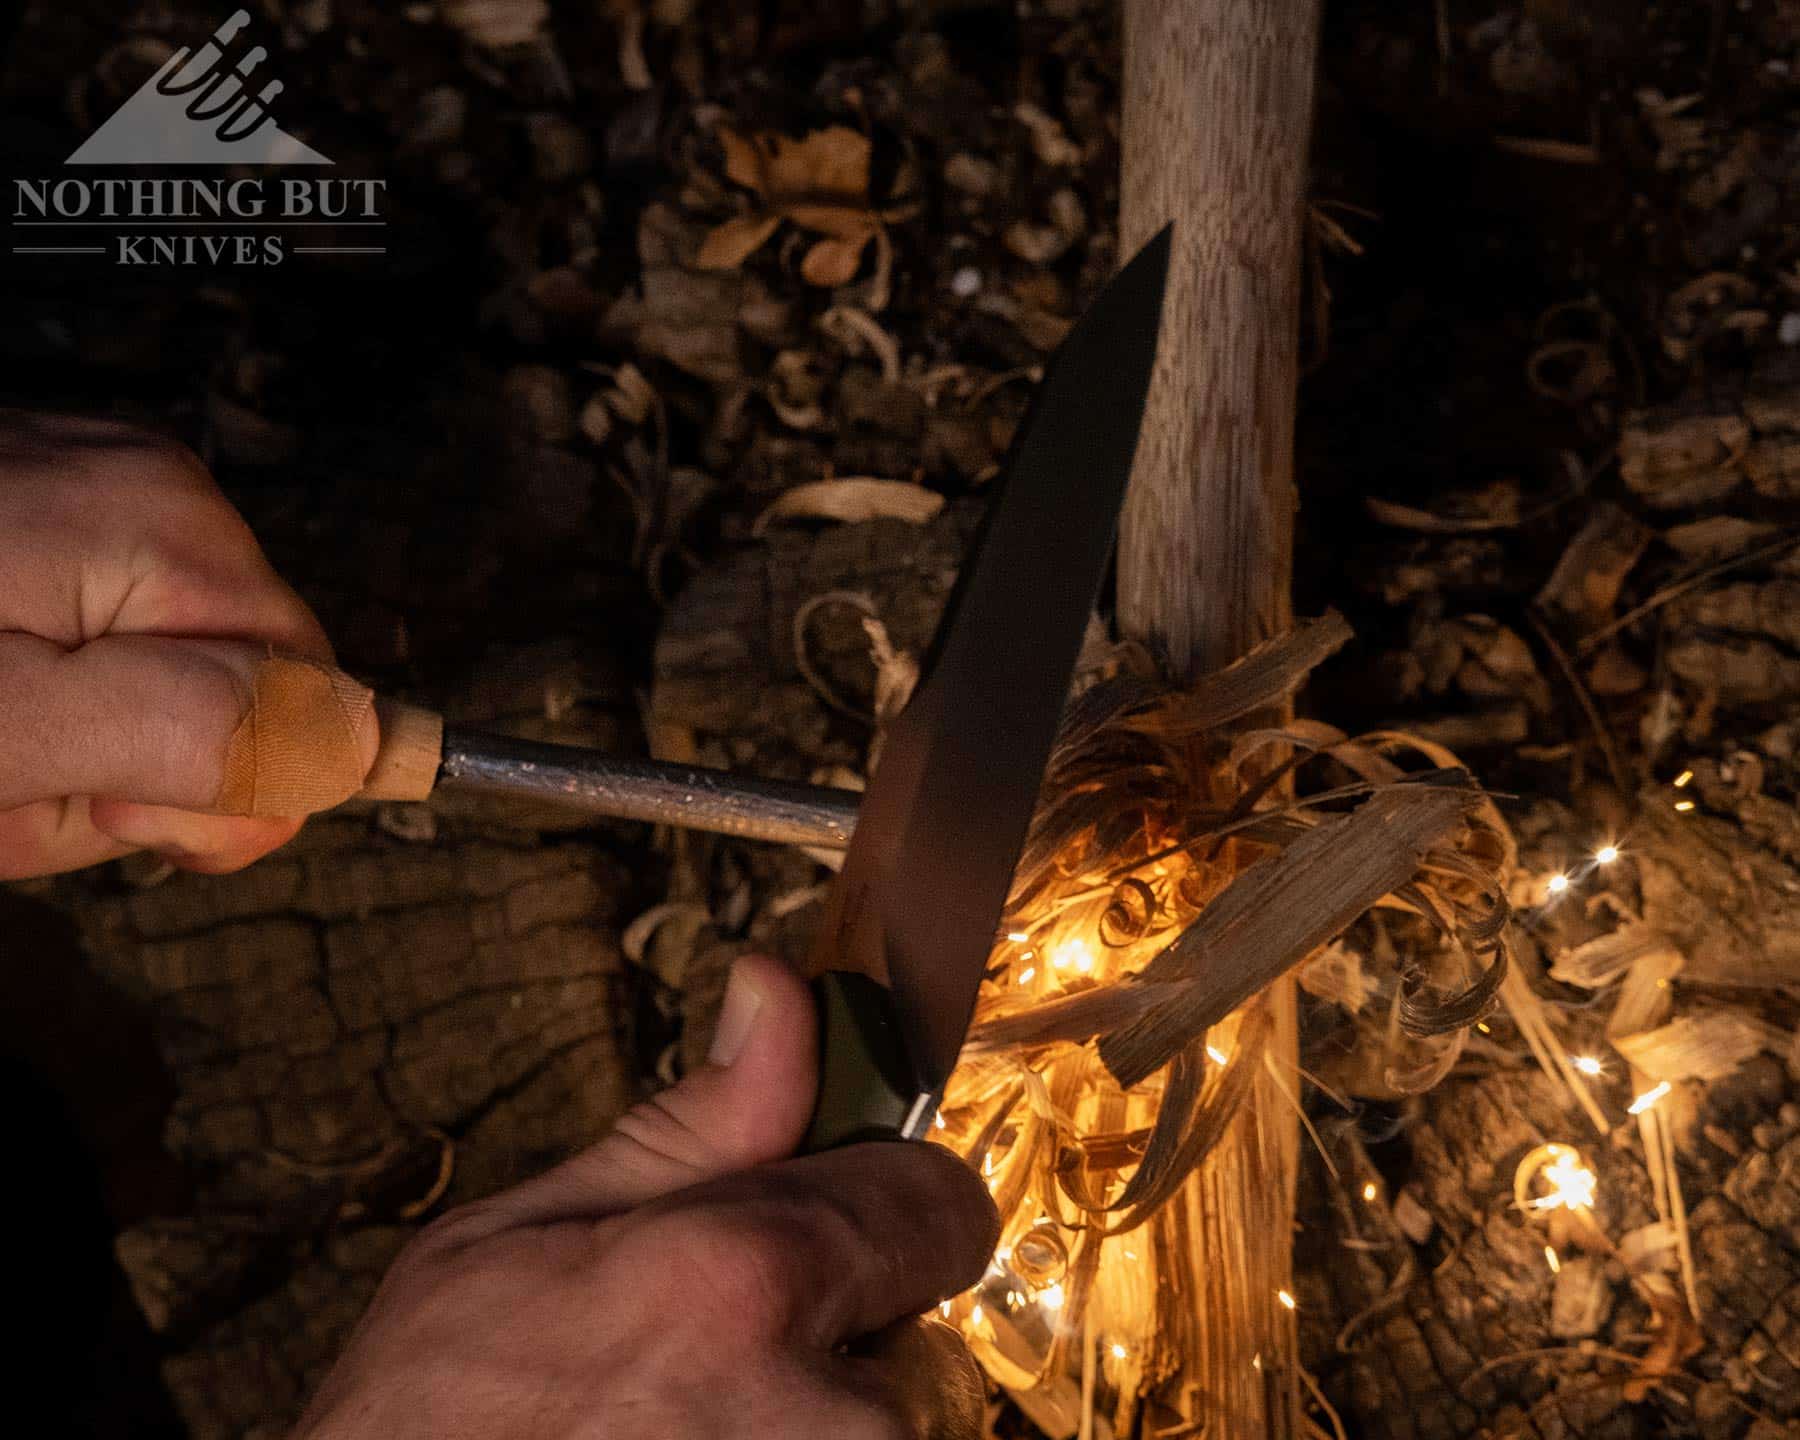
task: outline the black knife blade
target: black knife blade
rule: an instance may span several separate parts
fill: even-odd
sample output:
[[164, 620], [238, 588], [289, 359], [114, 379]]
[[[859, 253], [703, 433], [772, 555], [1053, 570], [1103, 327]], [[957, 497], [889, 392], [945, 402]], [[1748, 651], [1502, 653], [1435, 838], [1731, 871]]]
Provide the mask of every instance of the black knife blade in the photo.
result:
[[808, 1149], [865, 1138], [918, 1138], [928, 1127], [962, 1044], [1108, 557], [1135, 451], [1156, 350], [1171, 238], [1166, 228], [1119, 272], [1066, 338], [1052, 362], [952, 596], [914, 697], [889, 729], [813, 954], [821, 1018], [821, 1089]]

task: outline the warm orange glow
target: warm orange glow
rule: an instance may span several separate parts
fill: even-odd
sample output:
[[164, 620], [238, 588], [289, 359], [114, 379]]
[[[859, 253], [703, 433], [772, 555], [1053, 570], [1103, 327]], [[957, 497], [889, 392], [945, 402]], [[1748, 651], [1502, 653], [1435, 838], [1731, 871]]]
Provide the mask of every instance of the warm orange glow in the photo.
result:
[[1059, 970], [1073, 969], [1082, 974], [1092, 973], [1095, 963], [1095, 957], [1092, 949], [1085, 940], [1078, 937], [1071, 937], [1058, 943], [1051, 951], [1050, 957], [1053, 967]]

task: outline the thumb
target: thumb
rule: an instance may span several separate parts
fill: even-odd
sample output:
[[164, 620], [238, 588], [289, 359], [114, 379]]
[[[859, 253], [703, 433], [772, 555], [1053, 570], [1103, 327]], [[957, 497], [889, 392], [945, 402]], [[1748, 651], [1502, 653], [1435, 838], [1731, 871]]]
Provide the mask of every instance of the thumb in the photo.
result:
[[[791, 1155], [806, 1131], [817, 1089], [817, 1034], [813, 1001], [806, 983], [786, 965], [768, 956], [745, 956], [733, 964], [707, 1065], [627, 1113], [603, 1140], [553, 1170], [478, 1205], [472, 1228], [483, 1234], [517, 1226], [616, 1213], [706, 1180]], [[476, 1238], [464, 1227], [461, 1238]]]
[[0, 812], [36, 801], [82, 796], [239, 815], [299, 816], [332, 806], [355, 793], [374, 757], [378, 732], [370, 692], [327, 664], [272, 654], [267, 644], [138, 635], [104, 636], [70, 651], [38, 636], [0, 633], [0, 734], [8, 738], [0, 766]]

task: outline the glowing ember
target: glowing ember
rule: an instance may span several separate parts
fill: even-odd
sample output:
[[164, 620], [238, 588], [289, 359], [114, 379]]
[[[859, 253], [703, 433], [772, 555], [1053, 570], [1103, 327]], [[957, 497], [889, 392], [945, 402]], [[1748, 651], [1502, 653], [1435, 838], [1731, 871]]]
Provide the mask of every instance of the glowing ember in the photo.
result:
[[1115, 1359], [1122, 1360], [1127, 1359], [1129, 1352], [1123, 1344], [1115, 1343], [1110, 1346], [1110, 1352]]
[[1565, 874], [1558, 873], [1550, 877], [1547, 888], [1551, 895], [1563, 893], [1569, 888], [1570, 882]]
[[1378, 1192], [1378, 1187], [1373, 1181], [1365, 1183], [1363, 1187], [1362, 1194], [1363, 1199], [1367, 1202], [1372, 1202], [1376, 1199]]
[[1222, 1066], [1228, 1063], [1229, 1058], [1226, 1053], [1214, 1046], [1208, 1045], [1205, 1050], [1209, 1058], [1214, 1064]]
[[1668, 1081], [1661, 1081], [1649, 1090], [1636, 1097], [1628, 1107], [1628, 1114], [1637, 1115], [1649, 1109], [1670, 1092], [1671, 1086]]
[[1029, 984], [1035, 977], [1036, 973], [1035, 967], [1027, 967], [1018, 977], [1018, 983], [1021, 985]]
[[1554, 1248], [1545, 1245], [1544, 1252], [1548, 1266], [1553, 1274], [1559, 1273], [1561, 1268], [1560, 1260]]
[[1597, 1076], [1603, 1073], [1603, 1064], [1597, 1057], [1583, 1055], [1574, 1058], [1571, 1063], [1580, 1073], [1590, 1076]]
[[1595, 853], [1595, 860], [1601, 865], [1609, 865], [1619, 858], [1620, 852], [1616, 845], [1608, 844], [1603, 846]]
[[1052, 1311], [1061, 1309], [1065, 1301], [1065, 1292], [1062, 1284], [1058, 1282], [1047, 1287], [1037, 1295], [1038, 1302], [1044, 1309]]
[[1682, 788], [1689, 784], [1694, 777], [1694, 772], [1690, 769], [1685, 769], [1672, 783], [1675, 788]]
[[1296, 1309], [1297, 1303], [1292, 1294], [1284, 1289], [1277, 1291], [1277, 1297], [1280, 1303], [1290, 1311]]
[[1688, 800], [1680, 800], [1673, 806], [1677, 812], [1684, 813], [1692, 811], [1695, 807], [1695, 802]]
[[1029, 940], [1029, 934], [1025, 932], [1010, 932], [1007, 937], [1008, 940], [1015, 943], [1023, 943]]

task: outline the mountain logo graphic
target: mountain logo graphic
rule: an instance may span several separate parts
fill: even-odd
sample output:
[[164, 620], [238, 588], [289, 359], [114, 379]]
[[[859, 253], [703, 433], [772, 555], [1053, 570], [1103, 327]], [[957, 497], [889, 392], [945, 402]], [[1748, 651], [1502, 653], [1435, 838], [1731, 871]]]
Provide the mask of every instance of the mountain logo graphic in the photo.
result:
[[274, 79], [253, 94], [250, 75], [268, 56], [261, 45], [234, 55], [232, 41], [251, 20], [247, 11], [240, 10], [224, 23], [197, 51], [179, 50], [67, 159], [70, 165], [330, 165], [334, 163], [276, 126], [268, 104], [285, 87]]

